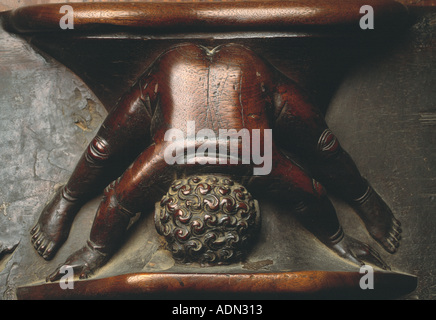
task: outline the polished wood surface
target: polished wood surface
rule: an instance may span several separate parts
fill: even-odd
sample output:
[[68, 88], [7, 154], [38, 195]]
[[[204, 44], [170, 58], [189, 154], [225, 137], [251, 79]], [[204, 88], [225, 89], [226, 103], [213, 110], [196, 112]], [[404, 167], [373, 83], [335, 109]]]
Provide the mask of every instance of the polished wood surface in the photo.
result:
[[[0, 12], [15, 9], [24, 6], [43, 4], [57, 3], [60, 1], [52, 0], [0, 0]], [[409, 7], [421, 7], [436, 6], [436, 0], [399, 0], [397, 1]], [[211, 2], [216, 0], [160, 0], [133, 0], [133, 2]], [[115, 2], [112, 0], [93, 0], [89, 1], [77, 0], [68, 1], [69, 3], [92, 2]], [[218, 2], [234, 2], [239, 0], [221, 0]], [[114, 1], [117, 2], [125, 2], [121, 0], [122, 1]]]
[[[258, 1], [236, 2], [182, 2], [172, 3], [168, 2], [156, 3], [137, 2], [89, 3], [70, 3], [74, 10], [74, 31], [92, 30], [97, 29], [106, 31], [125, 31], [129, 29], [139, 29], [151, 32], [174, 31], [179, 32], [193, 30], [197, 32], [224, 30], [289, 30], [301, 28], [349, 26], [359, 29], [359, 20], [363, 17], [360, 8], [364, 5], [372, 5], [379, 28], [401, 24], [406, 17], [407, 8], [396, 1], [386, 0], [347, 1], [341, 2], [330, 0], [296, 1]], [[8, 13], [11, 28], [21, 33], [33, 32], [64, 31], [59, 26], [59, 21], [66, 13], [60, 13], [60, 7], [66, 3], [29, 6], [18, 8]]]
[[[320, 148], [328, 157], [340, 148], [332, 133], [314, 119], [323, 119], [320, 112], [312, 118], [311, 107], [288, 78], [272, 76], [273, 67], [266, 67], [250, 50], [233, 45], [221, 51], [192, 44], [181, 51], [183, 60], [171, 55], [161, 65], [156, 63], [147, 77], [138, 81], [139, 87], [132, 87], [129, 99], [121, 100], [121, 107], [110, 116], [103, 127], [108, 129], [110, 124], [118, 124], [118, 129], [103, 136], [96, 136], [84, 157], [61, 196], [71, 202], [82, 196], [79, 192], [86, 191], [81, 184], [84, 177], [90, 189], [96, 189], [95, 185], [87, 182], [92, 178], [101, 188], [109, 182], [98, 177], [105, 161], [114, 155], [108, 151], [122, 151], [128, 147], [127, 142], [135, 144], [140, 153], [146, 146], [135, 142], [137, 137], [141, 137], [144, 129], [138, 133], [133, 120], [150, 125], [149, 117], [162, 107], [163, 113], [156, 116], [157, 120], [183, 127], [188, 119], [186, 113], [206, 126], [241, 128], [246, 124], [253, 128], [269, 128], [265, 110], [271, 105], [271, 97], [280, 98], [276, 103], [286, 107], [292, 101], [293, 109], [279, 108], [282, 112], [273, 112], [284, 116], [277, 123], [286, 129], [278, 137], [288, 137], [290, 128], [299, 128], [291, 120], [296, 118], [293, 112], [299, 111], [305, 125], [312, 126]], [[74, 5], [75, 15], [75, 31], [96, 32], [101, 33], [119, 31], [158, 33], [163, 32], [195, 32], [201, 28], [201, 32], [254, 31], [283, 31], [320, 28], [324, 30], [335, 30], [329, 27], [351, 27], [357, 29], [361, 18], [360, 7], [368, 2], [353, 1], [340, 4], [325, 1], [287, 2], [283, 1], [251, 2], [192, 3], [100, 3]], [[327, 293], [334, 287], [335, 293], [352, 288], [357, 289], [359, 274], [328, 273], [308, 271], [291, 276], [284, 274], [258, 274], [254, 283], [250, 274], [214, 275], [211, 280], [203, 275], [181, 275], [142, 274], [109, 278], [99, 284], [100, 288], [110, 287], [106, 292], [95, 291], [97, 295], [144, 294], [171, 290], [178, 292], [215, 292], [300, 294]], [[154, 147], [145, 151], [123, 175], [124, 179], [108, 186], [103, 203], [98, 211], [91, 236], [91, 244], [71, 256], [70, 262], [82, 261], [84, 256], [93, 258], [85, 263], [94, 270], [82, 270], [85, 277], [107, 261], [106, 256], [111, 255], [123, 237], [129, 217], [144, 207], [137, 196], [144, 191], [143, 185], [158, 182], [164, 175], [148, 176], [142, 172], [158, 172], [166, 168], [162, 161], [158, 166], [148, 167], [159, 151]], [[210, 92], [217, 92], [221, 82], [216, 84], [209, 79], [212, 66], [208, 60], [234, 64], [249, 76], [245, 86], [259, 95], [229, 95], [229, 101], [219, 98], [219, 108], [203, 121], [204, 111], [190, 100], [201, 101], [203, 97], [196, 88], [208, 85], [205, 97], [209, 98]], [[41, 33], [61, 30], [59, 26], [61, 4], [28, 7], [14, 10], [6, 15], [6, 24], [9, 29], [21, 33]], [[379, 29], [383, 26], [393, 27], [404, 21], [407, 10], [401, 4], [391, 1], [375, 1], [368, 3], [374, 7]], [[321, 231], [311, 223], [305, 226], [325, 243], [338, 233], [339, 229], [332, 206], [323, 200], [316, 204], [332, 217], [329, 221], [316, 218], [325, 227]], [[368, 188], [350, 159], [343, 152], [338, 165], [346, 164], [337, 172], [351, 171], [353, 187], [358, 180], [358, 187], [338, 191], [349, 203]], [[41, 239], [40, 232], [52, 216], [46, 215], [32, 236], [36, 250], [47, 259], [51, 258], [47, 252], [47, 230]], [[224, 110], [228, 101], [231, 107], [243, 101], [242, 124], [233, 122], [241, 119], [228, 111], [218, 122], [211, 121]], [[369, 263], [377, 264], [379, 258], [360, 245], [339, 236], [347, 252], [358, 246], [369, 258]], [[275, 176], [285, 177], [290, 165], [285, 159], [274, 154]], [[290, 149], [317, 145], [300, 138], [294, 144], [275, 139]], [[314, 192], [316, 198], [325, 196], [323, 189], [315, 180], [309, 180], [310, 192]], [[163, 128], [158, 121], [151, 131], [156, 143], [162, 140]], [[237, 71], [217, 71], [217, 80], [226, 79]], [[74, 292], [87, 298], [93, 284], [88, 282], [85, 289]], [[146, 108], [139, 111], [151, 113], [143, 117], [135, 112], [140, 105], [140, 97]], [[305, 180], [306, 176], [290, 176], [288, 183]], [[202, 70], [208, 70], [206, 83], [197, 78]], [[183, 70], [200, 70], [191, 77], [184, 76]], [[168, 81], [179, 77], [185, 80], [182, 84]], [[231, 93], [239, 87], [235, 83], [225, 93]], [[241, 67], [254, 66], [262, 71], [254, 73], [254, 67], [246, 70]], [[398, 246], [390, 249], [385, 243], [384, 248], [392, 254]], [[36, 294], [44, 294], [45, 287], [39, 287]], [[324, 169], [332, 175], [337, 167]], [[117, 141], [109, 143], [109, 137], [117, 137]], [[331, 249], [337, 248], [336, 243], [329, 243]], [[205, 104], [210, 110], [211, 106], [207, 98]], [[79, 203], [90, 197], [87, 193]], [[304, 214], [308, 216], [312, 209], [307, 209]], [[290, 286], [289, 277], [295, 280]], [[181, 105], [171, 102], [181, 100]], [[388, 281], [391, 291], [393, 281]], [[381, 207], [379, 199], [375, 207]], [[87, 166], [94, 168], [91, 173]], [[121, 200], [120, 194], [127, 196]], [[153, 69], [160, 71], [155, 75]], [[50, 292], [56, 292], [53, 286]]]
[[365, 297], [381, 297], [389, 291], [392, 298], [392, 292], [398, 295], [416, 288], [417, 278], [412, 275], [380, 272], [374, 272], [374, 278], [377, 288], [366, 290], [362, 290], [359, 284], [363, 275], [358, 272], [302, 271], [299, 272], [257, 273], [214, 274], [202, 273], [193, 274], [187, 273], [141, 273], [121, 275], [107, 278], [82, 281], [76, 281], [72, 290], [62, 289], [59, 283], [54, 283], [23, 287], [18, 288], [17, 295], [19, 300], [48, 299], [81, 299], [85, 298], [104, 299], [133, 297], [138, 298], [150, 298], [162, 296], [188, 298], [196, 292], [198, 296], [206, 297], [210, 295], [217, 297], [222, 295], [228, 299], [237, 293], [239, 297], [265, 296], [273, 294], [277, 297], [316, 298], [325, 298], [330, 299], [338, 297], [351, 299]]

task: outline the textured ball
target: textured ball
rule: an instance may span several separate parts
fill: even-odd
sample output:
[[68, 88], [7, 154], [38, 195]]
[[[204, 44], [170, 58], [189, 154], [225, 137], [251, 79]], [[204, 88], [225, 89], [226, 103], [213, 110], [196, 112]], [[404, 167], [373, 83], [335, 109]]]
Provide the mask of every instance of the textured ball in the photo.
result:
[[155, 225], [159, 234], [165, 237], [169, 249], [172, 253], [175, 260], [185, 263], [198, 262], [203, 265], [225, 264], [238, 261], [244, 256], [254, 240], [260, 226], [260, 213], [258, 203], [251, 195], [244, 186], [226, 177], [210, 175], [212, 176], [193, 176], [183, 179], [175, 180], [162, 200], [156, 204], [155, 213]]

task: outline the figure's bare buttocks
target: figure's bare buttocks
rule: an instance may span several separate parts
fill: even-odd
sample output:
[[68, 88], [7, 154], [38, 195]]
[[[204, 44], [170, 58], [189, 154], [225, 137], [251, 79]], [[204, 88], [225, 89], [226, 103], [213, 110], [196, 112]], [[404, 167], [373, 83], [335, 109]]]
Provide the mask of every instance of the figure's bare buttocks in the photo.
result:
[[273, 72], [267, 65], [250, 50], [244, 47], [236, 45], [225, 45], [211, 49], [200, 46], [187, 44], [175, 47], [164, 54], [156, 63], [158, 71], [156, 77], [161, 80], [155, 84], [156, 91], [160, 93], [159, 101], [162, 112], [162, 118], [154, 140], [159, 142], [167, 129], [175, 127], [183, 130], [186, 126], [187, 121], [195, 121], [196, 130], [209, 129], [218, 134], [220, 129], [265, 129], [271, 127], [269, 114], [272, 110], [271, 90], [273, 90]]

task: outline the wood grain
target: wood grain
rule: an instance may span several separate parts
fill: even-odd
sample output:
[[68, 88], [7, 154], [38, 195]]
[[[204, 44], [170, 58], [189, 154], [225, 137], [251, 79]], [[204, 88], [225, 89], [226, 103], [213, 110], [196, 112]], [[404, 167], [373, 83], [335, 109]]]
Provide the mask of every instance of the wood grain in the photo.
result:
[[383, 294], [385, 289], [389, 288], [391, 296], [412, 290], [416, 287], [417, 279], [413, 276], [396, 273], [374, 272], [374, 282], [377, 286], [377, 290], [362, 290], [359, 284], [363, 274], [356, 272], [306, 271], [300, 272], [256, 273], [220, 273], [216, 274], [202, 273], [193, 274], [185, 273], [142, 273], [121, 275], [107, 278], [78, 281], [74, 282], [74, 289], [61, 289], [60, 283], [51, 283], [33, 286], [21, 287], [17, 289], [17, 297], [22, 300], [35, 299], [51, 299], [118, 298], [134, 296], [139, 297], [152, 297], [157, 294], [171, 295], [176, 294], [182, 295], [186, 298], [195, 292], [205, 295], [237, 294], [242, 295], [269, 295], [274, 294], [298, 297], [329, 297], [342, 295], [349, 298], [361, 296], [362, 294], [375, 295]]
[[[270, 1], [262, 2], [258, 1], [236, 2], [186, 2], [170, 3], [166, 2], [154, 3], [139, 2], [87, 3], [76, 3], [72, 5], [74, 10], [74, 31], [92, 30], [97, 28], [107, 31], [134, 29], [140, 29], [154, 32], [163, 31], [175, 31], [179, 32], [189, 30], [203, 31], [230, 30], [291, 30], [295, 28], [332, 27], [343, 26], [359, 28], [359, 22], [362, 17], [359, 9], [364, 5], [372, 5], [378, 24], [378, 29], [389, 26], [401, 24], [407, 16], [407, 8], [395, 1], [385, 0], [348, 1], [339, 3], [332, 0], [311, 0], [307, 1], [297, 0], [295, 1]], [[51, 31], [63, 31], [59, 26], [59, 21], [66, 13], [60, 13], [60, 9], [63, 4], [45, 4], [18, 8], [8, 13], [8, 19], [11, 29], [21, 33]]]
[[[0, 12], [15, 9], [24, 6], [42, 4], [57, 3], [60, 1], [52, 0], [0, 0]], [[408, 6], [436, 6], [436, 0], [399, 0], [398, 2]], [[144, 0], [134, 0], [131, 2], [204, 2], [205, 0]], [[71, 4], [76, 3], [84, 2], [86, 1], [80, 0], [67, 0], [63, 2]], [[124, 1], [92, 0], [86, 2], [126, 2]], [[222, 2], [233, 2], [238, 0], [219, 0]], [[206, 0], [210, 2], [211, 0]]]

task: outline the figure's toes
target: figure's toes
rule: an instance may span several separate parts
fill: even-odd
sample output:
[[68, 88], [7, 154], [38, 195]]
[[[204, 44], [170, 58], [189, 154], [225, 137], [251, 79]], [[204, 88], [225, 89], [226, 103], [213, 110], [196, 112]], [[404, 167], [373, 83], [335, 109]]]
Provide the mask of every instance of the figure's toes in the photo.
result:
[[86, 246], [69, 256], [64, 264], [57, 267], [57, 269], [47, 277], [46, 281], [51, 282], [59, 280], [64, 274], [62, 270], [63, 266], [71, 268], [75, 277], [77, 274], [80, 279], [85, 279], [92, 275], [94, 271], [103, 265], [107, 260], [107, 256], [99, 252], [94, 248], [92, 248], [87, 244]]
[[38, 224], [36, 224], [31, 230], [30, 235], [31, 233], [31, 243], [33, 244], [38, 240], [41, 235], [42, 234], [40, 225]]
[[402, 230], [400, 229], [401, 224], [398, 220], [394, 219], [393, 218], [393, 222], [392, 227], [385, 239], [381, 241], [381, 245], [385, 248], [386, 251], [392, 254], [396, 252], [398, 249], [400, 245], [401, 235]]
[[384, 249], [389, 253], [392, 254], [396, 253], [399, 247], [399, 240], [392, 236], [388, 236], [387, 238], [379, 242]]
[[346, 254], [340, 256], [343, 258], [347, 260], [356, 265], [361, 266], [365, 265], [365, 262], [357, 257], [356, 255], [350, 253], [346, 253]]
[[393, 240], [394, 241], [399, 244], [400, 241], [402, 237], [401, 234], [401, 229], [400, 231], [393, 229], [389, 234], [390, 236]]
[[83, 268], [79, 276], [79, 280], [80, 279], [82, 280], [87, 279], [93, 274], [91, 270], [89, 269], [91, 268], [86, 267], [84, 268]]
[[401, 234], [397, 232], [392, 232], [391, 231], [390, 236], [388, 239], [397, 250], [400, 246]]
[[399, 221], [393, 218], [392, 225], [388, 228], [377, 228], [369, 229], [371, 235], [381, 246], [386, 251], [391, 254], [396, 253], [400, 245], [401, 236], [402, 230], [401, 230]]
[[42, 241], [38, 241], [39, 245], [38, 246], [37, 251], [42, 257], [50, 241], [46, 238], [42, 238], [44, 239]]
[[402, 228], [400, 228], [401, 226], [401, 222], [395, 218], [393, 218], [393, 224], [400, 229]]
[[56, 244], [54, 241], [50, 241], [47, 245], [44, 251], [41, 255], [45, 260], [51, 260], [53, 257], [56, 251], [55, 248], [56, 248]]
[[[400, 235], [398, 234], [402, 233], [401, 223], [397, 220], [395, 220], [393, 221], [392, 230], [395, 232], [393, 233]], [[398, 222], [396, 223], [395, 221], [396, 221]]]
[[46, 279], [46, 282], [52, 282], [60, 280], [65, 274], [62, 267], [68, 266], [68, 267], [72, 268], [74, 274], [78, 274], [79, 275], [79, 279], [87, 279], [92, 275], [92, 271], [86, 263], [75, 265], [70, 265], [67, 260], [67, 262], [66, 263], [57, 267], [55, 271], [50, 274]]
[[55, 253], [55, 251], [56, 243], [47, 239], [46, 238], [36, 250], [40, 256], [46, 260], [51, 260], [53, 257]]
[[63, 276], [63, 272], [62, 274], [61, 269], [62, 265], [60, 266], [58, 266], [55, 271], [54, 271], [49, 275], [47, 276], [46, 281], [47, 282], [53, 282], [58, 280]]
[[374, 256], [374, 260], [373, 264], [385, 270], [391, 270], [390, 266], [384, 261], [378, 253], [378, 252], [372, 249], [371, 248], [372, 254], [373, 258]]
[[38, 251], [39, 248], [46, 238], [46, 236], [41, 227], [39, 223], [32, 228], [30, 233], [31, 235], [31, 242], [36, 250]]
[[35, 249], [40, 256], [44, 256], [43, 255], [49, 243], [51, 241], [47, 239], [43, 233], [41, 233], [40, 237], [34, 241], [34, 245], [33, 243]]
[[370, 246], [360, 241], [346, 235], [344, 235], [343, 239], [339, 242], [335, 244], [332, 248], [339, 256], [348, 260], [357, 265], [361, 266], [366, 264], [370, 264], [376, 266], [385, 270], [389, 270], [390, 268], [383, 260], [378, 252]]
[[38, 254], [46, 260], [48, 260], [52, 259], [55, 253], [56, 242], [50, 240], [45, 233], [41, 231], [41, 228], [37, 225], [31, 230], [31, 234], [33, 231], [33, 234], [31, 238], [31, 244], [32, 242], [34, 248]]
[[385, 270], [390, 270], [390, 267], [386, 264], [377, 251], [368, 245], [364, 245], [361, 252], [357, 254], [358, 258], [361, 259], [361, 263], [363, 264], [368, 263], [376, 266]]
[[45, 239], [45, 236], [43, 232], [39, 231], [38, 230], [31, 238], [31, 242], [33, 245], [36, 251], [38, 251], [39, 248], [42, 243]]
[[38, 223], [31, 229], [30, 233], [32, 236], [38, 233], [39, 233], [40, 229], [41, 229], [39, 223]]

